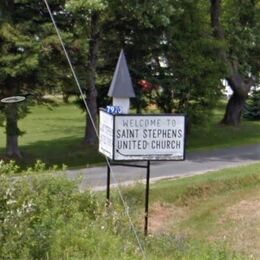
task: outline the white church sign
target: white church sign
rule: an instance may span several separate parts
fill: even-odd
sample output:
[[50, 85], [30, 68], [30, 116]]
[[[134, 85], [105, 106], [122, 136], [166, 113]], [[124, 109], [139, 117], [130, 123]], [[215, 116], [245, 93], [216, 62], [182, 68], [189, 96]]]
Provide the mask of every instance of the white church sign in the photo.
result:
[[119, 161], [130, 160], [185, 160], [185, 116], [181, 115], [148, 115], [110, 114], [101, 109], [100, 111], [99, 144], [99, 151], [110, 159]]

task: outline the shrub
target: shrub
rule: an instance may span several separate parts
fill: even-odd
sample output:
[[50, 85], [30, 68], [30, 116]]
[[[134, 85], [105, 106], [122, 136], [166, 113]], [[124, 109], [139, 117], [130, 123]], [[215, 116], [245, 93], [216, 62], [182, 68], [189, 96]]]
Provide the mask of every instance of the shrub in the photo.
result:
[[64, 176], [47, 174], [43, 175], [27, 175], [18, 177], [0, 176], [0, 259], [68, 259], [72, 258], [81, 259], [87, 258], [98, 259], [103, 259], [108, 255], [112, 260], [113, 256], [118, 259], [129, 258], [136, 258], [135, 247], [130, 242], [122, 243], [121, 239], [116, 234], [108, 223], [114, 224], [116, 222], [111, 221], [107, 221], [94, 195], [89, 191], [81, 193], [77, 192], [77, 183], [69, 180]]
[[11, 160], [11, 161], [6, 163], [2, 160], [0, 160], [0, 175], [5, 174], [9, 175], [18, 173], [20, 171], [20, 167], [16, 165], [15, 161]]

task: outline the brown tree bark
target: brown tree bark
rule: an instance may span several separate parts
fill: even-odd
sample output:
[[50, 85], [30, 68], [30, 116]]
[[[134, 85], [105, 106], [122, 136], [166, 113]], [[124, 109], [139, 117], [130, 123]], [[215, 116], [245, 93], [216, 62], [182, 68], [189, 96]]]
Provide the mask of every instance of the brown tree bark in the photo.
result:
[[[8, 157], [15, 158], [21, 158], [22, 156], [19, 148], [18, 139], [20, 132], [19, 128], [18, 127], [18, 109], [17, 104], [6, 104], [4, 109], [5, 113], [6, 127], [5, 125], [6, 135], [6, 153]], [[6, 21], [10, 19], [11, 20], [10, 14], [13, 12], [14, 6], [14, 0], [5, 0], [1, 2], [0, 6], [2, 9], [2, 18]], [[15, 86], [16, 82], [14, 80], [10, 80], [8, 86], [6, 88], [2, 86], [3, 90], [4, 96], [12, 96], [16, 94], [17, 92], [17, 87]]]
[[[87, 85], [86, 87], [87, 91], [86, 96], [86, 100], [89, 108], [90, 116], [87, 112], [86, 119], [86, 123], [85, 132], [84, 143], [89, 144], [95, 144], [97, 141], [97, 135], [95, 129], [97, 120], [97, 101], [96, 78], [96, 72], [98, 55], [99, 43], [99, 13], [94, 11], [91, 16], [91, 26], [90, 37], [88, 70], [89, 70], [88, 75]], [[92, 125], [94, 121], [95, 127]], [[92, 117], [93, 121], [89, 118]]]
[[[219, 52], [219, 54], [226, 65], [228, 70], [228, 73], [226, 79], [229, 85], [233, 91], [233, 93], [228, 102], [225, 113], [222, 123], [228, 125], [238, 126], [240, 123], [242, 111], [244, 107], [248, 94], [250, 90], [251, 82], [239, 72], [239, 63], [236, 59], [232, 61], [230, 57], [228, 57], [228, 53], [222, 48]], [[224, 40], [225, 38], [223, 29], [220, 21], [221, 13], [221, 0], [211, 0], [211, 24], [213, 29], [213, 33], [214, 37], [218, 40]]]
[[19, 128], [18, 127], [18, 111], [17, 104], [7, 104], [6, 107], [5, 111], [6, 117], [6, 153], [8, 157], [17, 158], [21, 158], [22, 156], [19, 147], [18, 143], [18, 139], [20, 132]]

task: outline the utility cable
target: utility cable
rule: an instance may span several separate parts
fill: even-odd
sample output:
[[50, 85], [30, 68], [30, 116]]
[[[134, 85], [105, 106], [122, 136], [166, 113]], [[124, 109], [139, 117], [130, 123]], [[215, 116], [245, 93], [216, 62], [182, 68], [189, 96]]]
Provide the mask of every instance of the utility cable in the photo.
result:
[[[97, 137], [99, 140], [99, 136], [97, 128], [95, 123], [91, 115], [89, 107], [85, 99], [84, 94], [81, 87], [75, 71], [70, 58], [68, 54], [67, 50], [61, 36], [61, 34], [58, 28], [55, 20], [51, 10], [48, 3], [48, 0], [43, 0], [45, 3], [47, 9], [60, 42], [65, 55], [69, 65], [75, 81], [79, 91], [82, 98], [88, 114], [94, 129]], [[126, 201], [124, 199], [117, 180], [112, 170], [112, 168], [108, 158], [105, 156], [106, 161], [108, 166], [110, 169], [112, 178], [115, 181], [118, 192], [127, 216], [129, 220], [130, 224], [131, 227], [133, 231], [139, 247], [144, 259], [147, 259], [145, 251], [142, 245], [131, 217], [129, 212], [129, 208]]]

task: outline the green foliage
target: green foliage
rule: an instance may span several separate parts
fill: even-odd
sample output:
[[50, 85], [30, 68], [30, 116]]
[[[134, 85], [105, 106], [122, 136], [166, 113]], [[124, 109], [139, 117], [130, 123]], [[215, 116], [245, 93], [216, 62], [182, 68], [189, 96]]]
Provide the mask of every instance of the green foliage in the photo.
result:
[[0, 176], [2, 175], [6, 175], [11, 176], [9, 175], [14, 175], [14, 176], [22, 173], [23, 174], [29, 175], [32, 174], [46, 172], [55, 172], [59, 170], [61, 171], [65, 171], [67, 168], [67, 166], [63, 164], [60, 168], [58, 165], [54, 165], [48, 169], [45, 163], [40, 160], [36, 160], [35, 164], [31, 167], [29, 167], [24, 171], [21, 167], [17, 165], [15, 161], [11, 160], [8, 162], [6, 162], [2, 160], [0, 160]]
[[260, 120], [260, 90], [254, 89], [251, 96], [250, 97], [245, 107], [244, 114], [243, 113], [244, 117], [245, 118], [253, 120]]
[[26, 35], [21, 29], [21, 26], [17, 25], [12, 25], [8, 23], [2, 23], [0, 29], [0, 34], [2, 43], [1, 46], [1, 52], [0, 63], [1, 67], [0, 72], [0, 77], [1, 81], [6, 80], [10, 77], [12, 78], [30, 75], [34, 73], [39, 64], [39, 55], [38, 50], [39, 44], [36, 40], [32, 40], [29, 34]]
[[251, 77], [255, 77], [259, 81], [260, 62], [259, 64], [260, 50], [259, 46], [260, 40], [259, 34], [260, 28], [260, 8], [259, 1], [243, 0], [245, 1], [233, 0], [224, 0], [223, 3], [223, 22], [226, 35], [225, 37], [228, 45], [228, 51], [231, 59], [238, 60], [241, 66], [240, 71], [244, 76]]
[[[120, 48], [124, 48], [128, 62], [137, 97], [133, 103], [138, 112], [152, 103], [156, 104], [162, 112], [169, 113], [175, 112], [188, 114], [190, 123], [201, 123], [209, 118], [210, 113], [220, 95], [220, 88], [219, 79], [225, 69], [216, 56], [216, 51], [221, 43], [216, 42], [213, 38], [209, 22], [209, 5], [203, 1], [151, 1], [142, 3], [134, 1], [128, 1], [125, 5], [121, 5], [120, 1], [114, 0], [109, 2], [108, 15], [103, 25], [104, 40], [101, 44], [104, 59], [100, 73], [111, 71], [111, 75], [115, 65], [111, 68], [111, 64], [115, 64]], [[139, 82], [144, 80], [153, 86], [150, 90], [144, 90]], [[114, 45], [113, 49], [108, 47]]]
[[[36, 174], [32, 173], [18, 177], [0, 176], [0, 259], [7, 259], [141, 259], [142, 255], [136, 241], [120, 203], [115, 202], [105, 211], [96, 196], [91, 192], [87, 191], [79, 193], [77, 189], [78, 182], [71, 181], [61, 174], [39, 174], [44, 167], [43, 162], [38, 162], [36, 168], [40, 171]], [[187, 201], [202, 198], [205, 204], [205, 196], [210, 197], [215, 194], [219, 194], [227, 191], [259, 185], [259, 164], [248, 167], [238, 168], [227, 171], [169, 182], [162, 182], [151, 187], [152, 202], [156, 199], [164, 200], [173, 195], [173, 201], [178, 201], [178, 194]], [[139, 237], [144, 248], [146, 257], [150, 259], [230, 259], [240, 259], [238, 254], [233, 252], [223, 243], [210, 243], [205, 240], [193, 239], [187, 235], [173, 234], [170, 229], [167, 234], [150, 235], [144, 241], [138, 231]], [[143, 205], [140, 200], [141, 186], [138, 186], [137, 190], [125, 189], [126, 201], [131, 200], [129, 206], [136, 214]], [[198, 187], [211, 186], [212, 190], [202, 188], [207, 192], [202, 196], [201, 190], [192, 188], [191, 183]]]
[[69, 0], [67, 1], [66, 2], [66, 8], [71, 11], [74, 12], [82, 12], [86, 14], [90, 14], [91, 12], [91, 10], [102, 11], [107, 7], [107, 3], [106, 0], [92, 0], [88, 1], [80, 0]]
[[100, 62], [99, 71], [100, 78], [109, 85], [113, 74], [120, 50], [123, 48], [125, 52], [130, 71], [131, 76], [137, 97], [133, 102], [134, 106], [139, 112], [142, 108], [147, 106], [148, 101], [144, 98], [144, 94], [140, 90], [139, 81], [145, 79], [150, 79], [152, 76], [151, 64], [153, 59], [153, 55], [157, 55], [158, 49], [160, 49], [160, 43], [162, 40], [162, 32], [164, 27], [170, 24], [169, 15], [172, 10], [170, 1], [166, 0], [162, 1], [147, 1], [143, 2], [135, 1], [128, 1], [124, 4], [119, 0], [109, 1], [108, 9], [104, 16], [102, 26], [103, 38], [100, 46], [102, 58]]
[[15, 161], [13, 161], [11, 160], [10, 162], [6, 163], [2, 160], [0, 160], [0, 176], [3, 175], [11, 175], [16, 174], [20, 171], [20, 167], [17, 165], [16, 165]]
[[77, 183], [69, 181], [65, 176], [57, 175], [42, 175], [38, 176], [32, 175], [26, 175], [19, 178], [0, 177], [0, 259], [55, 259], [70, 258], [82, 259], [86, 258], [93, 259], [103, 259], [107, 257], [111, 259], [132, 259], [138, 256], [131, 242], [122, 243], [120, 237], [119, 238], [108, 223], [116, 224], [113, 220], [109, 222], [109, 218], [102, 214], [102, 210], [93, 194], [89, 192], [78, 193], [77, 188]]
[[[40, 100], [46, 89], [55, 88], [61, 88], [62, 82], [71, 83], [70, 79], [67, 75], [66, 67], [64, 65], [65, 57], [61, 56], [62, 50], [54, 30], [45, 6], [43, 1], [39, 2], [26, 1], [18, 0], [13, 3], [8, 1], [1, 6], [1, 10], [6, 14], [6, 19], [0, 22], [0, 98], [9, 96], [25, 94], [29, 92], [34, 94], [34, 100]], [[9, 136], [19, 135], [23, 133], [17, 126], [17, 121], [22, 118], [29, 112], [27, 106], [29, 102], [24, 102], [18, 106], [14, 106], [0, 105], [0, 111], [5, 117], [6, 134]], [[64, 1], [51, 2], [51, 8], [58, 13], [61, 11]], [[58, 25], [63, 29], [63, 20], [57, 14]], [[70, 34], [64, 31], [63, 36], [66, 42], [68, 41]], [[1, 115], [1, 125], [3, 120]]]
[[157, 84], [160, 84], [160, 89], [154, 94], [154, 99], [159, 108], [164, 112], [169, 112], [187, 113], [190, 124], [201, 124], [207, 120], [220, 95], [221, 86], [218, 81], [223, 70], [223, 65], [216, 57], [216, 50], [220, 44], [212, 38], [211, 28], [207, 22], [208, 16], [207, 4], [200, 1], [185, 1], [177, 2], [173, 2], [174, 11], [170, 17], [172, 26], [165, 27], [165, 42], [161, 49], [161, 61], [158, 62], [155, 68]]
[[[210, 1], [198, 0], [171, 1], [167, 0], [159, 1], [153, 0], [149, 1], [93, 0], [89, 1], [63, 0], [54, 0], [49, 3], [79, 79], [80, 85], [88, 87], [87, 78], [92, 72], [88, 63], [90, 46], [95, 39], [91, 39], [91, 17], [94, 13], [98, 13], [100, 27], [96, 36], [100, 42], [100, 47], [98, 55], [98, 63], [97, 84], [99, 105], [104, 106], [108, 103], [107, 92], [117, 60], [120, 49], [124, 47], [137, 96], [133, 103], [138, 112], [152, 103], [157, 105], [160, 110], [168, 113], [175, 112], [188, 114], [190, 123], [201, 124], [207, 122], [211, 115], [211, 111], [219, 97], [221, 87], [220, 80], [226, 76], [226, 68], [220, 61], [218, 49], [225, 49], [233, 61], [240, 60], [242, 75], [259, 79], [259, 31], [260, 27], [259, 10], [259, 3], [255, 1], [223, 0], [223, 13], [222, 20], [225, 31], [225, 42], [219, 42], [213, 39], [209, 13]], [[36, 93], [35, 98], [42, 95], [46, 92], [57, 93], [64, 93], [65, 99], [70, 95], [78, 95], [67, 62], [43, 1], [16, 0], [13, 7], [8, 0], [0, 4], [0, 10], [3, 15], [0, 24], [0, 97], [31, 92]], [[18, 107], [18, 118], [13, 121], [23, 118], [28, 112], [27, 103]], [[147, 80], [155, 87], [150, 91], [143, 91], [140, 86], [140, 80]], [[11, 113], [1, 103], [0, 125], [4, 126], [3, 122], [6, 115]], [[23, 133], [18, 129], [8, 125], [7, 134], [18, 134]]]

